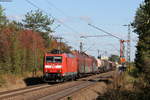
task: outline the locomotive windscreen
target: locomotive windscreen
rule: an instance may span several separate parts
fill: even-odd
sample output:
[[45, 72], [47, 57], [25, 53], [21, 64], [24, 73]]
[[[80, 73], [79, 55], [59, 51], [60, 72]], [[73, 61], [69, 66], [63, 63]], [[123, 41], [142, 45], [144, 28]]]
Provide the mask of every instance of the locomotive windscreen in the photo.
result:
[[60, 56], [46, 56], [46, 62], [55, 63], [61, 63], [62, 61], [62, 57]]

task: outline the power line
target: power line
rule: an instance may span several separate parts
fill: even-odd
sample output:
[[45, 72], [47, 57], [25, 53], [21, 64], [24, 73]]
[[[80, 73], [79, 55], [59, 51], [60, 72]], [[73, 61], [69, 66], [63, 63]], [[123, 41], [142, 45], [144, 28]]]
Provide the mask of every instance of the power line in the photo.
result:
[[80, 36], [80, 38], [84, 38], [91, 37], [100, 37], [111, 36], [109, 35], [95, 35], [91, 36], [93, 35], [89, 36], [88, 35], [86, 36]]
[[69, 16], [63, 11], [56, 6], [51, 2], [49, 1], [51, 0], [46, 0], [47, 4], [51, 6], [52, 6], [63, 15], [67, 17]]
[[[60, 9], [51, 2], [49, 1], [51, 0], [44, 0], [46, 1], [48, 5], [52, 6], [59, 12], [64, 16], [67, 17], [69, 17], [64, 11]], [[80, 33], [71, 27], [65, 24], [65, 28], [66, 27], [70, 29], [74, 32], [80, 34]], [[60, 20], [60, 22], [61, 22], [61, 21]], [[62, 24], [63, 24], [63, 23], [62, 22]]]
[[[28, 0], [24, 0], [27, 2], [31, 5], [35, 7], [36, 8], [40, 9], [40, 8], [30, 1]], [[42, 9], [42, 11], [43, 11], [43, 10]]]
[[87, 49], [82, 52], [90, 51], [88, 50], [92, 49], [93, 45], [95, 45], [95, 43], [92, 44], [92, 45], [87, 48], [85, 48]]
[[48, 13], [44, 10], [42, 9], [32, 2], [28, 0], [25, 0], [25, 1], [34, 7], [42, 11], [53, 18], [55, 20], [59, 23], [63, 25], [65, 27], [69, 29], [75, 33], [81, 34], [80, 33], [71, 27], [69, 25], [65, 24], [55, 17]]
[[124, 40], [122, 39], [121, 38], [110, 33], [102, 29], [91, 24], [88, 24], [88, 25], [93, 27], [107, 34], [116, 38], [120, 40]]

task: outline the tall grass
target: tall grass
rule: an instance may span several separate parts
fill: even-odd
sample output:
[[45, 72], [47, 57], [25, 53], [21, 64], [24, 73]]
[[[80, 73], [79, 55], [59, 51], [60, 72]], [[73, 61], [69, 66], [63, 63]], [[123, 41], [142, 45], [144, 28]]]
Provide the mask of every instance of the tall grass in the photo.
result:
[[108, 86], [107, 92], [103, 94], [99, 94], [99, 98], [98, 96], [97, 100], [150, 100], [150, 86], [148, 85], [144, 82], [142, 77], [139, 77], [135, 76], [137, 75], [136, 69], [133, 68], [133, 69], [129, 71], [131, 72], [125, 72], [118, 74], [117, 72], [114, 76], [114, 80], [112, 84]]

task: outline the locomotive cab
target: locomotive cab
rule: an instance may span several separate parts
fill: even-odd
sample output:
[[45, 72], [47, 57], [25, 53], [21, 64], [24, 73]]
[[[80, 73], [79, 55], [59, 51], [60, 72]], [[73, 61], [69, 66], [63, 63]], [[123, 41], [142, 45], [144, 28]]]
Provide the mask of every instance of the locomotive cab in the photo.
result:
[[44, 73], [44, 80], [47, 81], [58, 79], [61, 79], [63, 76], [63, 66], [64, 66], [62, 62], [63, 62], [63, 55], [59, 54], [46, 54], [44, 58], [45, 61], [44, 62], [43, 75]]
[[43, 71], [44, 77], [43, 75], [44, 81], [61, 81], [73, 79], [76, 79], [77, 75], [77, 59], [74, 55], [67, 53], [69, 54], [65, 53], [57, 54], [47, 53], [46, 55], [45, 53], [44, 62], [44, 66]]

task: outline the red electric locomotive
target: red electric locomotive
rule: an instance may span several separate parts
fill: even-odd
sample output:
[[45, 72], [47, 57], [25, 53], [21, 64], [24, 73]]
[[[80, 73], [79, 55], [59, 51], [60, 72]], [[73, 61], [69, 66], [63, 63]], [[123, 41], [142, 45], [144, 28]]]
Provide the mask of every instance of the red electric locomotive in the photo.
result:
[[60, 80], [59, 81], [61, 80], [62, 81], [70, 79], [75, 79], [77, 76], [77, 58], [73, 55], [69, 53], [70, 54], [65, 53], [59, 54], [46, 53], [44, 59], [44, 66], [43, 70], [44, 76], [43, 75], [44, 81], [52, 81], [52, 80], [56, 81]]
[[71, 53], [62, 53], [57, 52], [53, 53], [46, 53], [44, 59], [44, 65], [43, 72], [44, 76], [43, 77], [44, 81], [62, 81], [71, 79], [75, 79], [85, 75], [86, 74], [92, 73], [96, 73], [97, 69], [97, 63], [95, 58], [84, 53], [75, 52]]

